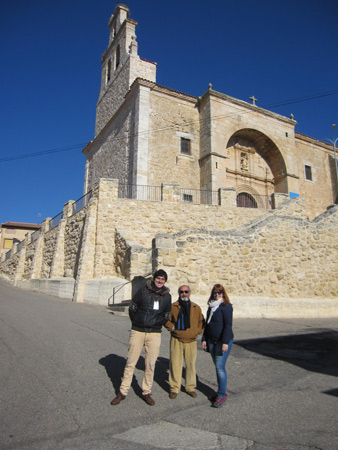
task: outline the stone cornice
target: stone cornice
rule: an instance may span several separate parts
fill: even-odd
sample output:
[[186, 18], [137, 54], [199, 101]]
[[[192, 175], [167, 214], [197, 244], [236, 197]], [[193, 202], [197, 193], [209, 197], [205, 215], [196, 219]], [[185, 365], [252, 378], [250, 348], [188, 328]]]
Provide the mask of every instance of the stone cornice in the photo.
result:
[[208, 96], [212, 96], [226, 101], [242, 107], [246, 109], [250, 110], [254, 112], [258, 112], [265, 115], [284, 122], [290, 125], [294, 126], [298, 123], [294, 120], [270, 111], [259, 107], [257, 105], [253, 105], [246, 102], [227, 95], [210, 89], [199, 99], [202, 101]]
[[227, 156], [225, 156], [215, 152], [210, 152], [209, 154], [205, 155], [199, 159], [199, 163], [201, 163], [206, 159], [211, 158], [209, 157], [213, 156], [225, 159], [229, 159], [229, 157]]
[[197, 102], [197, 97], [192, 96], [188, 94], [178, 91], [162, 86], [148, 80], [141, 78], [136, 78], [130, 88], [130, 90], [127, 94], [137, 85], [141, 86], [145, 86], [154, 91], [158, 92], [178, 98], [183, 99], [189, 102], [196, 104]]
[[309, 136], [296, 132], [295, 134], [295, 138], [298, 140], [306, 142], [320, 147], [324, 150], [328, 150], [329, 152], [333, 152], [333, 148], [332, 144], [327, 143], [320, 140], [315, 139]]
[[92, 145], [93, 141], [89, 141], [91, 142], [87, 142], [89, 143], [83, 148], [82, 153], [86, 155], [86, 154], [90, 152]]
[[262, 177], [257, 176], [250, 173], [242, 172], [243, 171], [234, 170], [227, 168], [226, 167], [226, 172], [229, 173], [236, 175], [239, 175], [246, 178], [254, 179], [260, 181], [268, 182], [269, 183], [274, 184], [274, 180], [270, 178]]

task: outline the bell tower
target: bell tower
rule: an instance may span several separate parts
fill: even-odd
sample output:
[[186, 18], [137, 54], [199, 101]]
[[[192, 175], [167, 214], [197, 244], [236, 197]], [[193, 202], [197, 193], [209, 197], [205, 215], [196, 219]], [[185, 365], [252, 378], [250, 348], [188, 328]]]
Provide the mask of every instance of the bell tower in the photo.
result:
[[122, 4], [118, 4], [115, 9], [114, 13], [109, 20], [109, 40], [108, 47], [102, 57], [101, 64], [102, 64], [101, 85], [96, 112], [95, 136], [97, 136], [124, 102], [124, 98], [130, 87], [136, 78], [140, 77], [150, 81], [156, 82], [156, 64], [142, 59], [138, 55], [138, 45], [136, 41], [136, 37], [135, 30], [137, 22], [129, 18], [129, 8]]

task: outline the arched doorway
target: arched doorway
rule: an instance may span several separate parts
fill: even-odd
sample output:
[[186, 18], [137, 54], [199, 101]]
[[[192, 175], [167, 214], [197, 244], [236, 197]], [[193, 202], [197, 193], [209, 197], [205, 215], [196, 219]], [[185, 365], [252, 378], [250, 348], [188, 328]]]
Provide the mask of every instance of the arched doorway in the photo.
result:
[[253, 208], [257, 208], [257, 203], [254, 197], [250, 194], [246, 192], [242, 192], [238, 194], [237, 195], [237, 207]]
[[[249, 196], [247, 200], [244, 200], [244, 195], [239, 196], [239, 202], [250, 202], [250, 196], [254, 198], [249, 192], [255, 192], [260, 195], [270, 196], [273, 192], [288, 193], [288, 188], [286, 174], [286, 165], [283, 157], [280, 151], [274, 142], [266, 135], [256, 130], [247, 128], [239, 130], [232, 135], [227, 144], [227, 154], [226, 181], [227, 187], [233, 187], [241, 194], [247, 192]], [[238, 190], [238, 186], [242, 186], [240, 192]]]

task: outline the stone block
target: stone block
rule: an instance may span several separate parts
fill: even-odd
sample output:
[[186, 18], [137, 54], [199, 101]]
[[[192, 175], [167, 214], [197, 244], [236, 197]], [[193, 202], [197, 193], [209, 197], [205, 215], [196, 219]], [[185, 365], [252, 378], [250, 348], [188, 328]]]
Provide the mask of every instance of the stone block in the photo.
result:
[[87, 302], [94, 303], [102, 305], [106, 305], [114, 303], [119, 303], [123, 301], [131, 299], [131, 292], [132, 284], [128, 280], [121, 278], [116, 277], [109, 279], [96, 279], [86, 280], [84, 288], [84, 301]]

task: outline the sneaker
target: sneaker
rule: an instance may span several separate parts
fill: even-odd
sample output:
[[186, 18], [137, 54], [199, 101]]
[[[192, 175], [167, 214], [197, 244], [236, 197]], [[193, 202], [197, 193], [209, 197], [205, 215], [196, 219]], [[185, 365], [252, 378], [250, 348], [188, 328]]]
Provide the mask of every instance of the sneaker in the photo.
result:
[[213, 402], [211, 406], [217, 408], [222, 407], [226, 401], [226, 397], [220, 397], [218, 396], [214, 402]]
[[151, 406], [155, 405], [155, 402], [151, 396], [151, 394], [144, 394], [146, 395], [142, 395], [143, 400], [149, 405]]
[[[209, 401], [211, 401], [211, 403], [214, 403], [216, 400], [218, 396], [218, 394], [215, 394], [215, 395], [208, 397]], [[227, 394], [225, 394], [225, 399], [227, 399]]]

